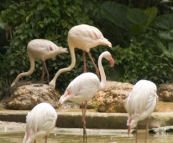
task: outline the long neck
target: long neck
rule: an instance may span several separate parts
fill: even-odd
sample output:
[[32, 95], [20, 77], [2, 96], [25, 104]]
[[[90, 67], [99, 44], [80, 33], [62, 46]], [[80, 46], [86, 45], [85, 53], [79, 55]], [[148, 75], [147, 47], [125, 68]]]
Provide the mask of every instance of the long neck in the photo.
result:
[[74, 49], [74, 47], [70, 46], [70, 45], [69, 43], [69, 48], [71, 56], [71, 63], [69, 67], [61, 69], [56, 73], [54, 77], [49, 84], [51, 86], [54, 88], [55, 88], [55, 84], [58, 77], [61, 73], [69, 71], [75, 66], [76, 60]]
[[100, 89], [103, 89], [105, 87], [106, 83], [106, 78], [104, 70], [102, 64], [103, 55], [101, 55], [98, 60], [98, 67], [100, 72], [101, 78]]
[[19, 80], [20, 78], [24, 76], [28, 76], [32, 74], [35, 68], [35, 61], [32, 56], [28, 53], [28, 54], [30, 61], [30, 67], [29, 71], [25, 72], [19, 74], [11, 85], [12, 86], [16, 84]]

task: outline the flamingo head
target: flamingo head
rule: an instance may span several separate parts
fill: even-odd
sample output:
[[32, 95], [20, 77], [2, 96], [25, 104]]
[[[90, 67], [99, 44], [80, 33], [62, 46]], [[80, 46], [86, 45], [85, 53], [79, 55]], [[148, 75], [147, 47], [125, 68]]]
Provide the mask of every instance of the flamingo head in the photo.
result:
[[60, 97], [59, 102], [60, 107], [62, 107], [62, 104], [69, 99], [70, 95], [70, 90], [68, 89], [66, 89], [65, 93]]
[[114, 63], [114, 59], [113, 59], [111, 54], [107, 51], [105, 52], [104, 53], [104, 58], [109, 61], [110, 61], [111, 68], [112, 66], [113, 68], [115, 61]]
[[115, 63], [113, 58], [111, 57], [109, 61], [110, 61], [111, 68], [112, 67], [114, 67], [114, 63]]
[[140, 115], [136, 114], [135, 115], [131, 115], [128, 119], [127, 121], [128, 131], [128, 135], [130, 133], [130, 129], [133, 128], [135, 128], [137, 125], [139, 118]]

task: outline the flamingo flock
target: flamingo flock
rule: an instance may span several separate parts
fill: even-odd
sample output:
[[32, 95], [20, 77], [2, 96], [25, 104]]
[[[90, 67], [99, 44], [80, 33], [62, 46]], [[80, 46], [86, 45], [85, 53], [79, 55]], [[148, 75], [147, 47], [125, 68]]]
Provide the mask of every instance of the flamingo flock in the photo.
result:
[[[84, 64], [83, 73], [78, 76], [70, 82], [61, 98], [60, 97], [59, 104], [61, 105], [68, 100], [76, 102], [82, 104], [82, 112], [83, 134], [83, 141], [87, 140], [86, 123], [85, 118], [87, 107], [87, 102], [94, 97], [97, 92], [105, 87], [106, 83], [106, 76], [102, 64], [102, 59], [104, 58], [110, 62], [111, 67], [115, 66], [114, 65], [114, 60], [110, 52], [106, 51], [100, 54], [98, 61], [98, 68], [92, 57], [89, 49], [96, 47], [100, 45], [104, 45], [108, 47], [112, 47], [111, 42], [106, 39], [103, 35], [100, 30], [93, 26], [82, 24], [73, 27], [69, 30], [68, 35], [68, 41], [69, 49], [71, 57], [71, 64], [66, 68], [60, 69], [55, 75], [53, 79], [49, 82], [49, 73], [46, 65], [45, 60], [56, 57], [59, 54], [68, 53], [67, 48], [59, 47], [51, 41], [44, 39], [35, 39], [29, 42], [27, 46], [27, 51], [30, 61], [30, 68], [28, 72], [24, 72], [19, 74], [11, 85], [13, 86], [24, 76], [28, 76], [32, 74], [35, 68], [35, 60], [37, 59], [42, 60], [43, 65], [41, 78], [43, 83], [44, 79], [45, 70], [46, 71], [48, 83], [51, 88], [55, 89], [56, 85], [56, 81], [58, 77], [61, 73], [70, 71], [74, 68], [76, 61], [75, 52], [75, 48], [80, 48], [83, 52], [83, 58]], [[127, 122], [128, 130], [128, 134], [130, 133], [130, 129], [136, 127], [136, 143], [138, 142], [137, 137], [137, 125], [138, 121], [143, 120], [147, 118], [146, 127], [145, 143], [147, 142], [148, 123], [148, 119], [151, 114], [154, 110], [156, 106], [157, 100], [157, 89], [156, 85], [152, 82], [147, 80], [139, 80], [134, 86], [132, 90], [129, 95], [124, 102], [124, 106], [129, 115]], [[56, 125], [57, 117], [58, 116], [56, 110], [50, 104], [46, 103], [38, 103], [28, 114], [26, 118], [26, 129], [23, 141], [23, 143], [28, 143], [32, 142], [36, 143], [36, 138], [44, 138], [46, 143], [47, 143], [47, 138]], [[95, 69], [96, 73], [87, 72], [86, 63], [86, 53], [87, 53]], [[101, 80], [98, 78], [100, 73]]]

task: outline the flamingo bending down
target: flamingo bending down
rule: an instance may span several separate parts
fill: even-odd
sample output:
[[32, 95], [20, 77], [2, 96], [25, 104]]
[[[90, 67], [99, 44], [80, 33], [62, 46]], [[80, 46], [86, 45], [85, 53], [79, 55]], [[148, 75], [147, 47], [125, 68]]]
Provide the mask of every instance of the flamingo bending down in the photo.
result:
[[103, 35], [100, 31], [100, 30], [95, 27], [84, 24], [80, 24], [82, 25], [79, 25], [72, 27], [68, 33], [68, 43], [71, 56], [71, 64], [69, 67], [61, 69], [56, 73], [54, 77], [49, 84], [52, 88], [55, 88], [56, 80], [61, 73], [72, 70], [73, 67], [75, 66], [76, 60], [74, 49], [77, 48], [83, 50], [84, 68], [84, 72], [86, 72], [86, 64], [85, 51], [87, 52], [96, 70], [97, 75], [99, 72], [99, 71], [90, 53], [90, 49], [100, 45], [105, 45], [109, 47], [112, 47], [112, 45]]
[[83, 131], [83, 137], [84, 141], [85, 139], [87, 140], [86, 128], [86, 124], [85, 117], [87, 105], [87, 101], [93, 98], [94, 96], [99, 90], [104, 88], [106, 83], [106, 78], [104, 70], [101, 62], [103, 57], [107, 60], [109, 60], [112, 67], [113, 65], [114, 67], [114, 61], [110, 53], [106, 51], [107, 52], [103, 52], [99, 57], [98, 61], [98, 65], [101, 76], [101, 83], [98, 77], [93, 73], [87, 72], [80, 75], [75, 78], [68, 86], [65, 91], [63, 95], [61, 96], [59, 101], [61, 105], [67, 100], [74, 101], [78, 103], [82, 103], [82, 113]]
[[143, 120], [146, 118], [147, 118], [146, 123], [146, 130], [145, 143], [146, 143], [147, 139], [148, 127], [148, 118], [150, 115], [154, 110], [156, 106], [157, 99], [158, 97], [156, 91], [157, 93], [157, 88], [155, 84], [153, 82], [146, 80], [139, 80], [134, 86], [131, 92], [127, 98], [126, 97], [125, 103], [124, 105], [126, 110], [129, 114], [129, 116], [127, 121], [128, 131], [128, 135], [130, 132], [130, 128], [135, 128], [136, 126], [136, 143], [137, 143], [137, 124], [139, 120]]
[[45, 138], [45, 143], [47, 143], [47, 138], [49, 134], [54, 128], [56, 124], [57, 116], [58, 116], [56, 110], [48, 103], [41, 103], [37, 105], [28, 113], [28, 115], [26, 117], [26, 128], [25, 135], [23, 141], [23, 143], [31, 143], [33, 141], [36, 143], [36, 139], [39, 138]]
[[64, 53], [68, 53], [67, 48], [58, 47], [57, 45], [50, 41], [45, 39], [34, 39], [29, 42], [27, 46], [27, 51], [30, 61], [30, 68], [28, 72], [24, 72], [19, 74], [14, 81], [11, 86], [15, 85], [21, 77], [26, 76], [28, 76], [32, 74], [35, 68], [35, 60], [37, 59], [41, 59], [43, 64], [42, 73], [42, 83], [44, 79], [44, 70], [46, 70], [48, 81], [49, 83], [49, 73], [46, 66], [45, 60], [56, 57], [56, 55]]

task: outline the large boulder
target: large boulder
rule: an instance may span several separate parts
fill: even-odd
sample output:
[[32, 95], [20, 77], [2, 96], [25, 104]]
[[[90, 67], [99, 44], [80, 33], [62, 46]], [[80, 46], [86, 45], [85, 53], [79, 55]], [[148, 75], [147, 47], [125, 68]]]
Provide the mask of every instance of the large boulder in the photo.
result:
[[159, 97], [160, 100], [167, 102], [172, 102], [173, 100], [173, 83], [169, 83], [165, 84], [160, 84], [158, 87], [157, 93]]
[[124, 102], [124, 99], [126, 99], [131, 90], [133, 86], [133, 85], [129, 83], [125, 83], [112, 81], [107, 81], [106, 86], [105, 88], [99, 91], [91, 101], [89, 101], [89, 106], [87, 107], [91, 108], [92, 107], [97, 108], [97, 111], [100, 112], [115, 113], [113, 112], [120, 113], [126, 113], [123, 102]]
[[41, 102], [47, 102], [49, 103], [56, 108], [59, 108], [58, 101], [59, 101], [60, 95], [57, 91], [49, 87], [48, 85], [44, 84], [28, 84], [30, 85], [26, 85], [18, 86], [18, 87], [14, 89], [9, 98], [4, 105], [7, 109], [25, 110], [30, 110], [36, 105]]

